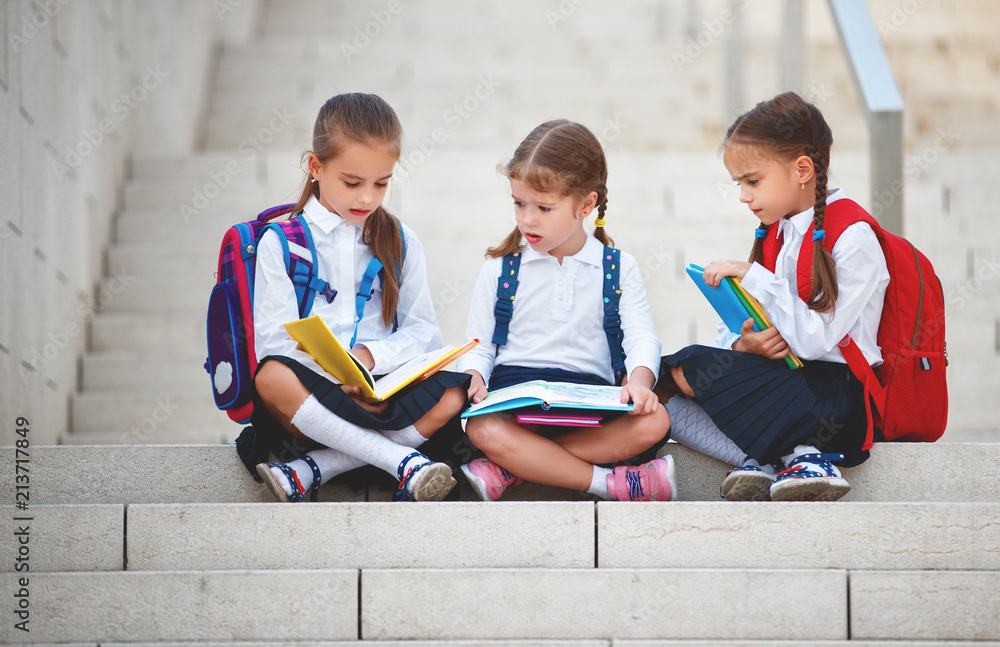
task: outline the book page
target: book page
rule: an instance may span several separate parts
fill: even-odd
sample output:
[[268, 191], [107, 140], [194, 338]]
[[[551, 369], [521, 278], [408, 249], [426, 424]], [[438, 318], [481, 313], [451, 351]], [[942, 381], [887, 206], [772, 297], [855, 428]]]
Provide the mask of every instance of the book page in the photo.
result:
[[630, 410], [633, 405], [620, 403], [621, 387], [551, 382], [536, 380], [492, 391], [479, 403], [469, 408], [469, 414], [488, 407], [495, 407], [504, 403], [511, 403], [513, 408], [535, 404], [564, 407], [575, 407], [597, 409]]

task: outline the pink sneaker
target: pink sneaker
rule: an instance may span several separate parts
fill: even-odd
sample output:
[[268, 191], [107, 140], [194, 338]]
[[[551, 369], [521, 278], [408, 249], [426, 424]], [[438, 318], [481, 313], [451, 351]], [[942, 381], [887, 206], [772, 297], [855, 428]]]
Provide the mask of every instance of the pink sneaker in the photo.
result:
[[677, 500], [675, 470], [672, 456], [668, 455], [634, 467], [620, 466], [615, 468], [612, 474], [607, 477], [608, 492], [612, 500], [621, 501], [673, 501]]
[[523, 479], [517, 477], [498, 465], [485, 458], [480, 458], [461, 466], [461, 469], [482, 500], [487, 501], [497, 501], [508, 487], [524, 483]]

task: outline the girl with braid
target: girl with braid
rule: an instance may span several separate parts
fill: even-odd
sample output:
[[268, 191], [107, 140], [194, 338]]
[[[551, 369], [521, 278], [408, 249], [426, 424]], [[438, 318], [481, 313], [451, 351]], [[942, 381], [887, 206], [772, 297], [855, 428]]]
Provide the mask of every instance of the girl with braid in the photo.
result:
[[[818, 108], [791, 92], [763, 102], [737, 118], [727, 132], [723, 147], [723, 163], [740, 189], [740, 199], [760, 221], [749, 261], [719, 260], [705, 267], [704, 281], [716, 288], [725, 276], [739, 277], [744, 288], [759, 301], [775, 326], [760, 332], [753, 331], [753, 319], [745, 321], [739, 334], [731, 334], [722, 323], [713, 346], [691, 346], [663, 359], [661, 385], [678, 392], [665, 403], [673, 421], [672, 439], [734, 465], [722, 484], [722, 495], [729, 500], [837, 500], [851, 489], [833, 462], [849, 467], [864, 462], [867, 425], [864, 389], [848, 367], [837, 343], [850, 334], [872, 366], [882, 362], [876, 340], [889, 274], [878, 240], [867, 222], [848, 224], [829, 252], [823, 244], [824, 226], [863, 210], [840, 190], [827, 188], [832, 133]], [[791, 370], [781, 361], [791, 350], [805, 363], [801, 369]], [[808, 301], [800, 296], [799, 283], [809, 281]], [[811, 252], [812, 262], [798, 263], [799, 256]]]
[[[660, 363], [660, 349], [639, 268], [633, 256], [615, 249], [605, 230], [607, 199], [607, 166], [602, 146], [590, 130], [575, 122], [557, 120], [538, 125], [518, 147], [509, 163], [499, 169], [510, 181], [516, 227], [502, 243], [489, 249], [473, 295], [466, 336], [483, 341], [459, 360], [459, 369], [473, 376], [468, 395], [477, 404], [488, 391], [533, 380], [609, 385], [621, 384], [620, 402], [633, 402], [634, 410], [625, 415], [606, 417], [600, 427], [545, 426], [519, 423], [512, 411], [469, 417], [466, 435], [486, 456], [461, 467], [481, 499], [495, 502], [508, 487], [527, 481], [588, 492], [607, 500], [675, 500], [674, 465], [669, 456], [636, 466], [601, 467], [646, 453], [664, 440], [669, 428], [669, 416], [652, 391]], [[610, 334], [605, 326], [605, 303], [619, 294], [620, 329]], [[585, 230], [584, 221], [597, 210], [594, 233]], [[506, 321], [499, 314], [504, 304], [510, 304]], [[505, 336], [496, 334], [506, 323]]]

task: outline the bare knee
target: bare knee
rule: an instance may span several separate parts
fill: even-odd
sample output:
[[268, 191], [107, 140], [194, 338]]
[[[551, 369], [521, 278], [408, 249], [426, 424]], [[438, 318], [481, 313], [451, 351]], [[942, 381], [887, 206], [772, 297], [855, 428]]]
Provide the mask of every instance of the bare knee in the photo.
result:
[[672, 379], [682, 393], [690, 397], [694, 397], [694, 393], [685, 376], [682, 367], [679, 365], [670, 369]]
[[633, 438], [635, 443], [646, 448], [651, 447], [662, 440], [668, 432], [670, 427], [670, 417], [665, 407], [659, 405], [656, 410], [652, 413], [636, 418], [636, 423], [633, 430]]
[[288, 430], [291, 419], [310, 393], [298, 379], [294, 372], [281, 362], [270, 360], [259, 367], [254, 379], [254, 386], [261, 400], [269, 412]]
[[487, 414], [470, 418], [466, 427], [466, 434], [471, 442], [488, 456], [499, 456], [509, 450], [510, 444], [510, 436], [508, 432], [507, 420], [501, 414]]

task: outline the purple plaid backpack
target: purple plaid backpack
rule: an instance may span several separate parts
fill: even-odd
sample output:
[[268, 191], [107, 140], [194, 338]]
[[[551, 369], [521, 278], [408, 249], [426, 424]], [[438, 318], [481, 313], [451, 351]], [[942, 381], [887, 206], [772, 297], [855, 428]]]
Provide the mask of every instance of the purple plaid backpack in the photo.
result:
[[316, 250], [306, 220], [297, 217], [273, 223], [269, 222], [291, 213], [294, 205], [287, 204], [264, 210], [255, 220], [234, 225], [225, 233], [220, 250], [216, 285], [211, 292], [207, 317], [208, 357], [205, 366], [211, 377], [216, 405], [227, 412], [232, 420], [243, 423], [249, 420], [253, 410], [250, 385], [258, 363], [254, 347], [253, 302], [256, 252], [259, 239], [267, 229], [274, 229], [281, 239], [286, 269], [295, 287], [300, 318], [310, 311], [316, 292], [321, 293], [331, 301], [337, 292], [315, 274]]
[[[253, 301], [256, 252], [260, 237], [270, 228], [280, 236], [286, 270], [295, 288], [299, 317], [304, 317], [310, 312], [317, 292], [332, 303], [338, 292], [315, 273], [316, 249], [307, 222], [299, 217], [273, 222], [269, 222], [291, 213], [295, 205], [287, 204], [264, 210], [255, 220], [234, 225], [226, 232], [220, 249], [217, 282], [210, 295], [207, 318], [208, 357], [204, 366], [211, 377], [215, 402], [218, 408], [226, 411], [231, 419], [240, 423], [248, 423], [252, 414], [251, 384], [258, 362], [254, 346]], [[372, 298], [374, 281], [384, 267], [377, 257], [373, 257], [366, 268], [355, 301], [356, 318], [354, 332], [349, 347], [354, 347], [366, 303]], [[405, 236], [400, 223], [403, 259], [406, 253]], [[401, 277], [401, 266], [396, 266], [397, 282]]]

